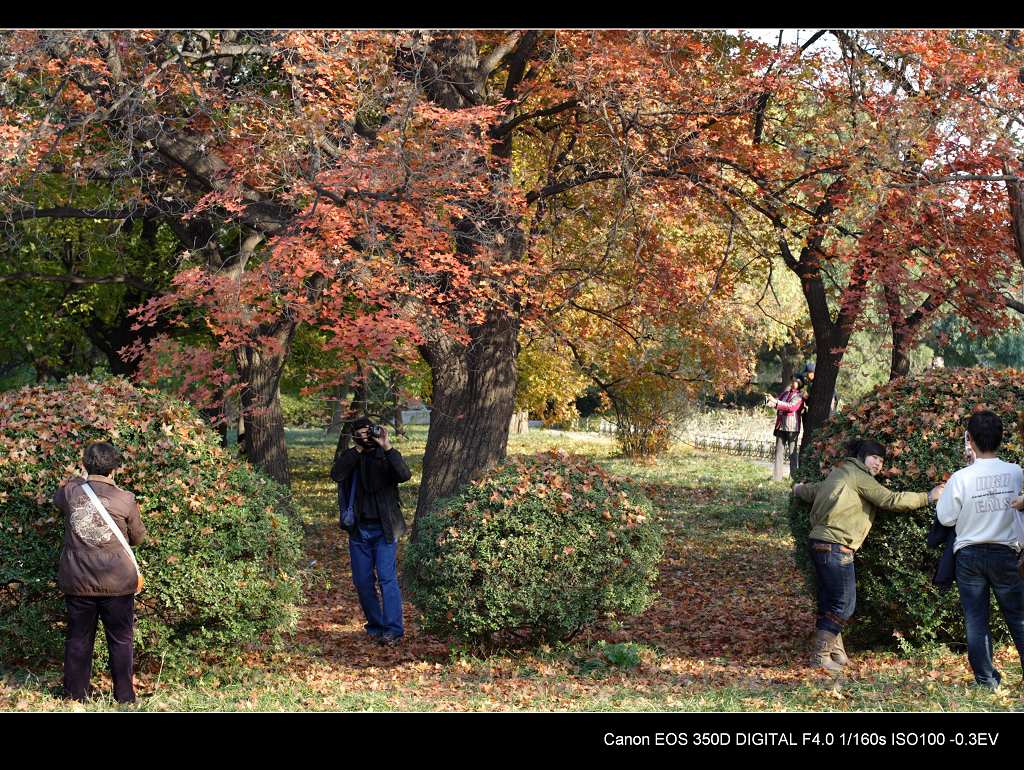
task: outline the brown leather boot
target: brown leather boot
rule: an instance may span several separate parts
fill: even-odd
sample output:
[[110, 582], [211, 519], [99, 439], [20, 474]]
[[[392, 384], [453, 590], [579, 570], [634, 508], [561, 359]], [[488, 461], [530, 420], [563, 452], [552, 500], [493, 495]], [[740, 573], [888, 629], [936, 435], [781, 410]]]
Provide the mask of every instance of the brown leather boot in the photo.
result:
[[849, 659], [844, 648], [841, 633], [836, 635], [830, 654], [831, 659], [842, 667], [849, 663]]
[[834, 673], [842, 672], [842, 666], [831, 658], [831, 654], [837, 635], [825, 630], [817, 629], [815, 632], [810, 663], [811, 668], [822, 669]]

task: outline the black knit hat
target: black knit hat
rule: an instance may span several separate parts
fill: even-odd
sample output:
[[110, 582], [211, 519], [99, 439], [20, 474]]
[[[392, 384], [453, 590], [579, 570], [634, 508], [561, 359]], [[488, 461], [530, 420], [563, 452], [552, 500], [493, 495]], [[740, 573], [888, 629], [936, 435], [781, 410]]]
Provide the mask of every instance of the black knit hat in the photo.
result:
[[364, 416], [357, 419], [352, 423], [351, 428], [353, 433], [360, 429], [365, 427], [369, 427], [373, 424], [371, 420]]

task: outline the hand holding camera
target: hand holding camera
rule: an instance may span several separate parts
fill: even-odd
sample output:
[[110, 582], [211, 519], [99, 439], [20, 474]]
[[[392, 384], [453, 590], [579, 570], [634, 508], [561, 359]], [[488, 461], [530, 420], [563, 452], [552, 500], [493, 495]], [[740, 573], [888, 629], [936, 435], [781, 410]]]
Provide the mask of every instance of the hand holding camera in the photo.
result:
[[355, 448], [360, 452], [374, 449], [378, 447], [389, 450], [391, 447], [386, 429], [382, 426], [374, 424], [361, 427], [355, 431], [354, 436]]

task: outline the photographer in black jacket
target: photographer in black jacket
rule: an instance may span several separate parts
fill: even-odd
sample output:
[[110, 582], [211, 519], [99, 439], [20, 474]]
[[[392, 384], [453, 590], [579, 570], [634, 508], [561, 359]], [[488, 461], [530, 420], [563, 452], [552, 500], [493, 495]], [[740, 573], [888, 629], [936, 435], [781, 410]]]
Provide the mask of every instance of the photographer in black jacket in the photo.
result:
[[350, 525], [340, 523], [348, 534], [353, 580], [367, 622], [365, 626], [367, 633], [380, 643], [390, 646], [397, 645], [404, 633], [401, 596], [397, 578], [397, 540], [406, 529], [400, 507], [398, 484], [410, 479], [411, 473], [399, 452], [391, 446], [386, 429], [376, 425], [366, 418], [360, 418], [352, 424], [354, 447], [336, 453], [330, 476], [338, 483], [339, 506], [343, 511], [353, 500], [354, 522]]

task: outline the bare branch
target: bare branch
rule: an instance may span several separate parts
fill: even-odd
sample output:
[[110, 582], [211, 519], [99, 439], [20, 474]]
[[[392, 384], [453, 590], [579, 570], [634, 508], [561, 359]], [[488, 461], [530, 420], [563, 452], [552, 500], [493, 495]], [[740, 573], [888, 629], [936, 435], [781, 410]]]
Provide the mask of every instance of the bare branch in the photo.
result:
[[917, 96], [918, 92], [905, 76], [891, 65], [865, 49], [858, 42], [845, 32], [841, 30], [831, 30], [832, 35], [843, 42], [873, 63], [887, 75], [897, 82], [907, 93], [913, 96]]
[[727, 244], [721, 262], [718, 267], [716, 272], [714, 281], [712, 286], [702, 303], [698, 314], [702, 315], [706, 309], [707, 305], [711, 298], [718, 289], [722, 274], [727, 264], [732, 246], [737, 216], [733, 213], [731, 219], [729, 228]]
[[1004, 182], [1018, 184], [1024, 181], [1024, 177], [1003, 174], [999, 175], [966, 174], [956, 175], [949, 175], [941, 177], [931, 177], [927, 174], [921, 172], [922, 180], [904, 184], [893, 183], [886, 185], [891, 188], [902, 189], [910, 189], [918, 187], [968, 181], [981, 181]]
[[1013, 299], [1004, 295], [1003, 300], [1007, 307], [1017, 311], [1019, 313], [1024, 314], [1024, 303]]
[[0, 211], [0, 217], [7, 222], [16, 222], [35, 219], [92, 219], [115, 220], [131, 218], [147, 218], [173, 213], [182, 214], [186, 209], [180, 206], [177, 211], [171, 211], [152, 206], [134, 205], [129, 205], [119, 209], [87, 209], [63, 206], [41, 209], [25, 209], [17, 210], [4, 215]]
[[574, 108], [578, 105], [578, 100], [574, 98], [564, 102], [545, 108], [522, 114], [500, 125], [491, 128], [489, 132], [490, 136], [494, 138], [499, 138], [511, 132], [515, 127], [524, 122], [535, 118], [551, 116]]
[[476, 89], [481, 92], [485, 82], [491, 74], [512, 51], [521, 38], [521, 32], [514, 31], [507, 36], [491, 53], [480, 62], [476, 74]]
[[222, 45], [216, 50], [203, 53], [183, 51], [181, 53], [182, 58], [195, 62], [202, 62], [216, 59], [250, 55], [258, 55], [273, 56], [279, 52], [274, 48], [255, 44]]

